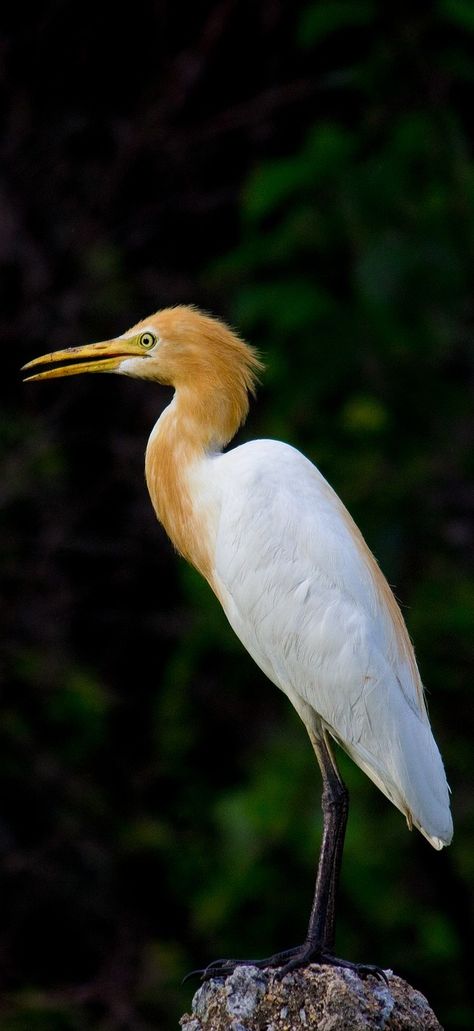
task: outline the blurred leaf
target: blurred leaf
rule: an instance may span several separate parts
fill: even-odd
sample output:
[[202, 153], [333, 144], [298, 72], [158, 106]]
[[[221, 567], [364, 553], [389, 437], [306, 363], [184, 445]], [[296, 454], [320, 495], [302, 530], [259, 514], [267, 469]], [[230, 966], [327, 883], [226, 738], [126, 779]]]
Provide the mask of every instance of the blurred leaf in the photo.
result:
[[375, 434], [387, 428], [388, 420], [388, 414], [386, 409], [380, 401], [373, 397], [367, 396], [359, 396], [349, 400], [344, 407], [341, 414], [341, 419], [343, 424], [350, 432], [357, 433], [366, 433]]
[[263, 320], [273, 324], [274, 331], [280, 336], [302, 329], [312, 322], [317, 323], [320, 318], [324, 318], [331, 309], [331, 299], [315, 284], [310, 284], [298, 279], [267, 283], [262, 283], [240, 290], [236, 312], [240, 322], [249, 327], [257, 325]]
[[145, 815], [127, 824], [121, 836], [121, 840], [122, 846], [129, 852], [144, 851], [158, 852], [162, 850], [164, 845], [169, 845], [170, 835], [169, 828], [162, 822], [149, 816]]
[[328, 2], [312, 4], [303, 11], [298, 28], [298, 40], [304, 47], [320, 42], [332, 33], [338, 30], [351, 28], [355, 26], [369, 24], [373, 19], [376, 12], [376, 5], [369, 0], [365, 2], [346, 0], [328, 0]]
[[243, 213], [251, 221], [258, 222], [281, 206], [283, 202], [299, 195], [301, 191], [315, 190], [318, 184], [334, 173], [340, 174], [345, 161], [349, 160], [353, 149], [353, 137], [349, 132], [334, 124], [322, 124], [311, 130], [301, 153], [289, 159], [276, 159], [260, 166], [248, 179], [243, 196]]
[[303, 159], [292, 159], [279, 159], [263, 165], [255, 171], [247, 183], [243, 198], [243, 209], [249, 220], [257, 221], [263, 218], [288, 198], [293, 196], [308, 184], [310, 175], [308, 167]]
[[474, 30], [474, 9], [471, 0], [438, 0], [438, 7], [441, 13], [445, 15], [449, 20], [457, 24], [463, 28], [472, 31]]
[[61, 731], [62, 741], [61, 750], [74, 761], [83, 760], [92, 749], [104, 743], [104, 723], [110, 704], [110, 700], [105, 690], [91, 675], [78, 670], [72, 670], [61, 686], [49, 696], [48, 711], [51, 725]]

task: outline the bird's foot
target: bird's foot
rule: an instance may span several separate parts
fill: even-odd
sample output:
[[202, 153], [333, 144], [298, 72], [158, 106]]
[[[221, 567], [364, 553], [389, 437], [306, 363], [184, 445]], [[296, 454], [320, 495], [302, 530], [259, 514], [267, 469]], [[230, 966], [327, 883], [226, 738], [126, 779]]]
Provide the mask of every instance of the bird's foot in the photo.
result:
[[[305, 942], [299, 951], [301, 955], [296, 956], [288, 961], [285, 966], [278, 970], [277, 977], [280, 979], [292, 970], [305, 965], [311, 962], [338, 967], [352, 971], [362, 978], [371, 975], [388, 985], [388, 978], [384, 969], [376, 964], [359, 963], [343, 959], [334, 955], [323, 948], [314, 947]], [[305, 957], [309, 952], [309, 958]]]
[[243, 966], [251, 966], [260, 969], [269, 969], [279, 967], [291, 960], [298, 950], [298, 948], [292, 948], [263, 959], [233, 959], [229, 958], [216, 960], [210, 963], [205, 968], [193, 970], [185, 976], [183, 983], [195, 976], [199, 976], [202, 981], [209, 980], [213, 978], [224, 978], [233, 973], [236, 968]]
[[199, 976], [202, 982], [215, 978], [225, 978], [234, 972], [236, 968], [243, 966], [253, 966], [259, 969], [276, 969], [276, 979], [280, 980], [292, 971], [312, 963], [326, 964], [352, 970], [362, 978], [371, 975], [388, 984], [387, 974], [379, 965], [356, 963], [336, 957], [321, 947], [307, 941], [301, 945], [275, 954], [271, 956], [260, 960], [220, 959], [212, 962], [207, 967], [190, 972], [185, 978], [185, 981], [195, 976]]

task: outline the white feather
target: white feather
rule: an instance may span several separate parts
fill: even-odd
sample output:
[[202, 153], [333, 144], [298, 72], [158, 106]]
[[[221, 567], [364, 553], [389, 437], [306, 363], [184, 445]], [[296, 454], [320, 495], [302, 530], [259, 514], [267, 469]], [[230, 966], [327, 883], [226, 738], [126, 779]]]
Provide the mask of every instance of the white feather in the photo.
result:
[[449, 843], [452, 836], [449, 793], [442, 762], [409, 662], [397, 646], [396, 630], [388, 607], [382, 603], [372, 571], [356, 541], [341, 503], [317, 469], [298, 451], [277, 441], [256, 441], [204, 460], [190, 472], [193, 497], [205, 514], [214, 549], [213, 584], [235, 633], [269, 679], [288, 695], [310, 732], [320, 722], [408, 819], [416, 825], [437, 849]]

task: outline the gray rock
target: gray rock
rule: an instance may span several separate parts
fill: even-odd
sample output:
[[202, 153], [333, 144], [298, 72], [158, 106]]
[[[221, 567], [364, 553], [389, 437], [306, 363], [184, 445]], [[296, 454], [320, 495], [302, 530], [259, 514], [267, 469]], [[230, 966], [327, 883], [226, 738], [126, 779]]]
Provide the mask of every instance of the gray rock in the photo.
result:
[[225, 983], [225, 990], [227, 997], [226, 1007], [230, 1016], [239, 1017], [250, 1017], [255, 1011], [262, 996], [265, 992], [267, 987], [266, 977], [257, 968], [250, 966], [242, 966], [236, 968], [232, 974], [228, 977]]
[[279, 981], [272, 971], [262, 971], [250, 966], [239, 967], [226, 979], [221, 978], [207, 982], [196, 992], [191, 1013], [181, 1017], [182, 1031], [269, 1031], [346, 1031], [444, 1031], [424, 996], [390, 971], [386, 971], [388, 986], [371, 975], [363, 979], [352, 971], [335, 967], [314, 964], [294, 972]]

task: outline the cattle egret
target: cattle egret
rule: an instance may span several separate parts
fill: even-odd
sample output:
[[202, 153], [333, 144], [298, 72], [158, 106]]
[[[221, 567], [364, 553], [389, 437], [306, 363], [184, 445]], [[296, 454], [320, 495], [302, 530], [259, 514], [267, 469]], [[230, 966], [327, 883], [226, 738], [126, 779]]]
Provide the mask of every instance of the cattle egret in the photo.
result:
[[[437, 850], [450, 843], [452, 832], [449, 792], [441, 757], [431, 731], [414, 652], [397, 602], [360, 532], [345, 507], [317, 468], [292, 446], [273, 440], [255, 440], [223, 452], [245, 419], [257, 377], [263, 367], [256, 352], [222, 322], [187, 305], [161, 310], [113, 340], [49, 353], [24, 366], [55, 365], [27, 378], [37, 380], [96, 372], [111, 372], [172, 385], [175, 395], [153, 428], [146, 451], [146, 480], [155, 512], [177, 550], [208, 580], [237, 636], [266, 676], [288, 696], [308, 731], [322, 774], [323, 836], [307, 936], [302, 945], [252, 963], [279, 968], [278, 976], [311, 961], [322, 961], [380, 974], [380, 968], [339, 959], [333, 955], [336, 898], [349, 799], [329, 743], [333, 738], [405, 816], [409, 827], [416, 826]], [[220, 960], [199, 971], [204, 979], [229, 974], [241, 960]]]

